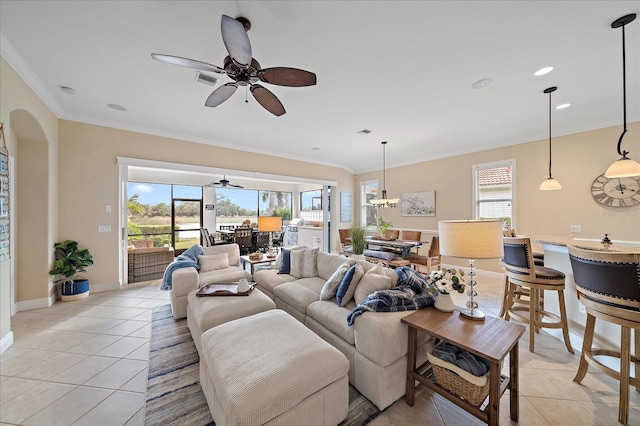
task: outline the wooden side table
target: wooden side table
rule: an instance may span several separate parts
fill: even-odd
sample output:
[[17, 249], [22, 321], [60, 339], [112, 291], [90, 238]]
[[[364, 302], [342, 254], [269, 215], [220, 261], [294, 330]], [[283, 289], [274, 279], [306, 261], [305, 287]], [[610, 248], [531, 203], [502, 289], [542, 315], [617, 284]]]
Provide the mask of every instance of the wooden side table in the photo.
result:
[[250, 272], [253, 277], [254, 271], [254, 269], [255, 265], [259, 264], [270, 263], [275, 262], [276, 257], [272, 258], [268, 258], [265, 254], [262, 259], [258, 260], [251, 260], [249, 256], [250, 255], [241, 255], [240, 258], [242, 265], [243, 268], [245, 268], [247, 264], [250, 264]]
[[[518, 391], [518, 341], [525, 331], [525, 327], [493, 317], [486, 317], [485, 321], [473, 321], [460, 316], [458, 309], [452, 313], [441, 312], [431, 306], [404, 317], [401, 321], [408, 326], [408, 341], [406, 399], [408, 405], [413, 406], [415, 401], [415, 381], [418, 381], [491, 426], [499, 425], [499, 401], [506, 389], [510, 389], [510, 416], [513, 421], [518, 421], [519, 412]], [[471, 404], [441, 387], [434, 381], [431, 366], [428, 360], [416, 368], [417, 336], [419, 330], [490, 361], [490, 379], [488, 402], [484, 410]], [[509, 378], [501, 374], [501, 363], [508, 353], [510, 357]]]

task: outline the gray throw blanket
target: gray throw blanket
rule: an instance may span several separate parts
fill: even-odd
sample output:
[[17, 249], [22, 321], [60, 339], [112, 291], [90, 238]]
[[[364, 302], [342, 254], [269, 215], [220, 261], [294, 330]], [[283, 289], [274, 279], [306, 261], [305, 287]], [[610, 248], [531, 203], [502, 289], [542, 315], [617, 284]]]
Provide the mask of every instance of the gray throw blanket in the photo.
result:
[[188, 267], [195, 267], [198, 271], [200, 268], [197, 256], [203, 255], [203, 249], [201, 245], [192, 246], [177, 257], [175, 261], [168, 265], [164, 273], [161, 286], [161, 290], [171, 290], [172, 286], [172, 273], [178, 269]]
[[435, 299], [433, 295], [430, 291], [436, 292], [428, 282], [423, 275], [409, 267], [403, 267], [395, 269], [398, 276], [397, 286], [393, 289], [376, 291], [361, 302], [347, 317], [347, 324], [352, 327], [356, 317], [362, 314], [366, 311], [379, 312], [394, 312], [420, 309], [435, 304]]
[[442, 341], [433, 348], [432, 353], [436, 357], [445, 361], [456, 365], [462, 369], [478, 377], [485, 375], [489, 370], [490, 365], [489, 361], [457, 347], [446, 342]]

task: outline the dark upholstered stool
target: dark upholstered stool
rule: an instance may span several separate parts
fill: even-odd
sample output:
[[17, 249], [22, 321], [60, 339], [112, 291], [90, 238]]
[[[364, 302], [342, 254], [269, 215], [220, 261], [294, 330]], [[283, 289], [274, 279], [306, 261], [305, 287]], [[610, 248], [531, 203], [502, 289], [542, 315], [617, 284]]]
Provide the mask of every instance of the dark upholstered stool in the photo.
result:
[[[580, 363], [574, 381], [580, 383], [586, 374], [590, 364], [620, 382], [619, 395], [619, 422], [626, 425], [629, 419], [629, 385], [635, 386], [636, 392], [640, 392], [640, 254], [589, 250], [569, 245], [568, 248], [579, 300], [586, 308], [587, 317]], [[592, 348], [596, 318], [621, 326], [620, 351]], [[595, 358], [595, 356], [606, 356], [620, 359], [620, 371], [614, 370]], [[634, 329], [635, 352], [631, 355], [631, 329]], [[634, 377], [630, 376], [630, 362], [636, 363]]]
[[[573, 353], [569, 338], [568, 327], [564, 296], [565, 276], [562, 272], [554, 269], [535, 265], [529, 238], [518, 238], [504, 237], [504, 263], [506, 276], [509, 282], [509, 288], [507, 293], [505, 319], [509, 320], [511, 316], [524, 322], [529, 322], [529, 351], [534, 352], [534, 337], [541, 327], [562, 329], [565, 345], [569, 352]], [[545, 310], [540, 300], [544, 291], [554, 291], [558, 293], [560, 316]], [[515, 301], [516, 293], [521, 290], [528, 290], [529, 300], [528, 306], [521, 304], [516, 306]], [[526, 317], [522, 312], [528, 312]]]

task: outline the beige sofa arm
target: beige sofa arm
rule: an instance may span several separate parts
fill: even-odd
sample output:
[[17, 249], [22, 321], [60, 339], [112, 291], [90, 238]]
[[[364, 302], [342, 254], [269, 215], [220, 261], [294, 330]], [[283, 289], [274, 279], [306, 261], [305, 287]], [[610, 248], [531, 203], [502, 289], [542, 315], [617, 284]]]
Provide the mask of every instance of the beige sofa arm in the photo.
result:
[[186, 318], [187, 314], [187, 296], [191, 291], [199, 288], [199, 283], [200, 279], [198, 271], [193, 267], [188, 267], [175, 270], [172, 275], [172, 286], [170, 298], [173, 317], [176, 319]]

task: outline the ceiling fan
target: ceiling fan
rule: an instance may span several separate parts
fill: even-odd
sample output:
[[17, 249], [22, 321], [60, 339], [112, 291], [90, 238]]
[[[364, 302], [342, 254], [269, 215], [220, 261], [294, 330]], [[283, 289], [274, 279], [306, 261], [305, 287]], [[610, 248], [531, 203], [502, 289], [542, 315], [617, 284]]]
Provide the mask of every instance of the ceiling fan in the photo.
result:
[[218, 66], [195, 60], [181, 57], [156, 53], [151, 54], [153, 59], [198, 70], [225, 74], [235, 81], [226, 84], [214, 90], [206, 100], [205, 106], [216, 107], [230, 98], [239, 86], [249, 87], [252, 94], [259, 104], [276, 116], [281, 116], [286, 112], [280, 100], [270, 91], [256, 82], [263, 82], [282, 86], [295, 87], [311, 86], [316, 84], [316, 75], [311, 72], [295, 68], [283, 67], [277, 67], [262, 69], [260, 65], [252, 56], [251, 45], [247, 33], [251, 27], [250, 21], [242, 16], [235, 19], [223, 14], [221, 21], [221, 30], [224, 43], [229, 55], [224, 60], [222, 68]]
[[217, 182], [213, 182], [209, 185], [207, 186], [211, 187], [215, 186], [226, 187], [231, 187], [236, 188], [243, 189], [243, 186], [238, 185], [234, 184], [231, 184], [229, 180], [226, 179], [226, 174], [221, 180]]

